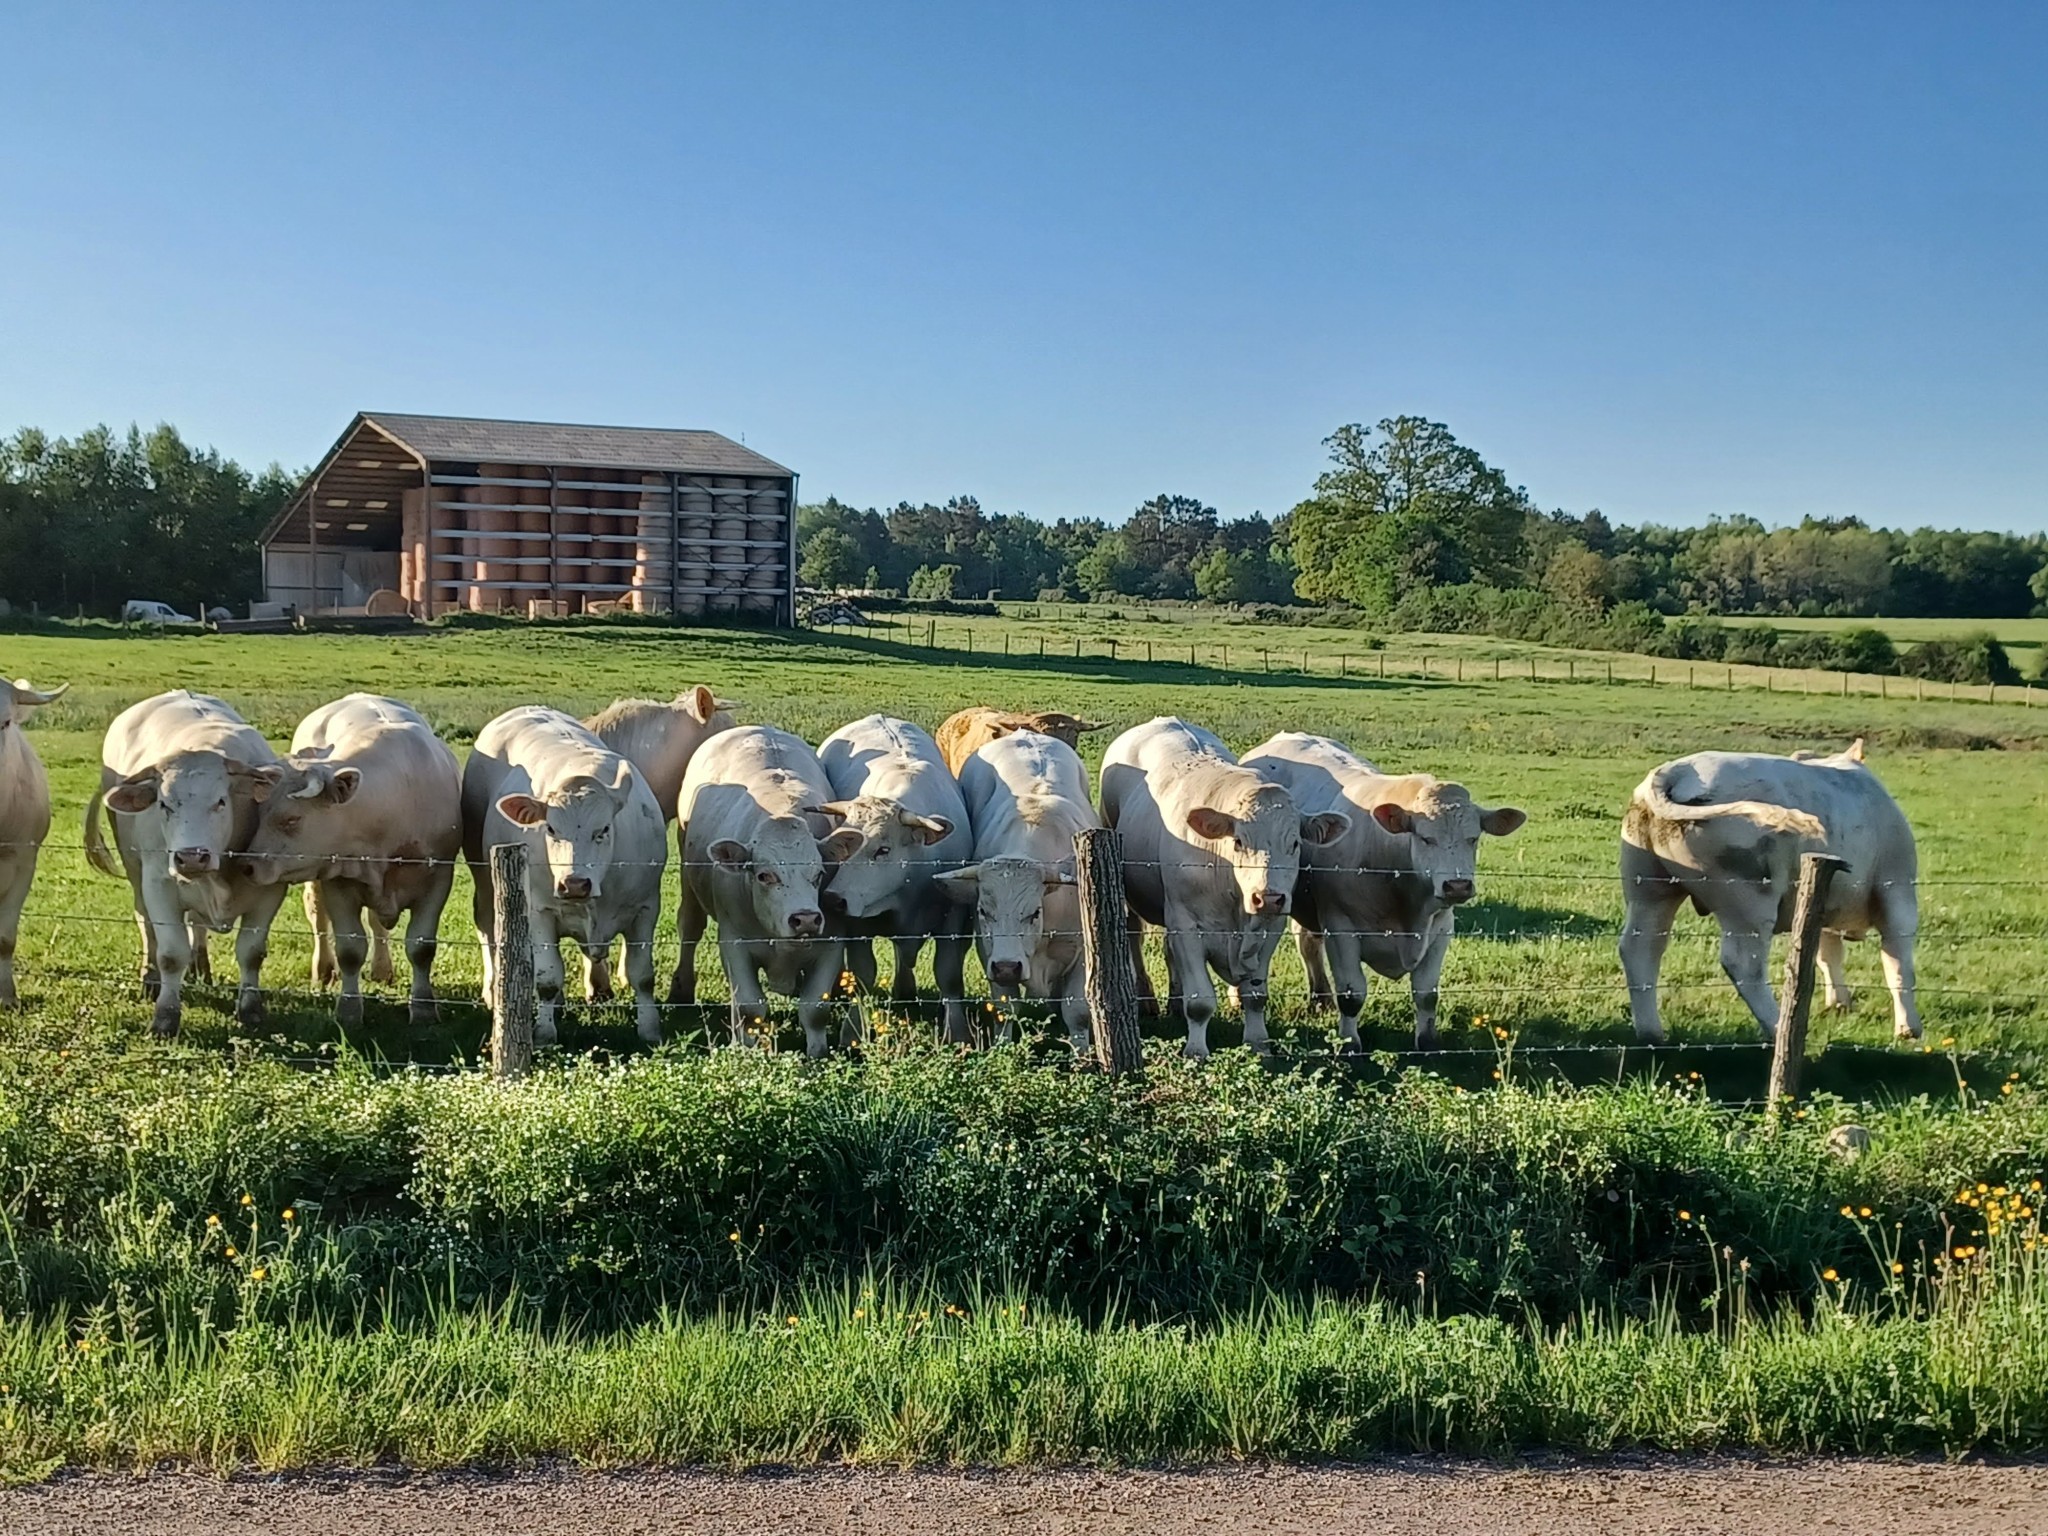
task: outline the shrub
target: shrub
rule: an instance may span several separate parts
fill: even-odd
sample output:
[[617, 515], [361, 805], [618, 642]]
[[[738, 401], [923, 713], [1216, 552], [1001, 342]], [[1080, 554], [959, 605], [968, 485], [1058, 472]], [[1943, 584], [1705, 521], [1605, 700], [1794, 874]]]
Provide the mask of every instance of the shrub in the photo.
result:
[[1979, 631], [1954, 639], [1932, 639], [1910, 648], [1899, 660], [1899, 671], [1904, 675], [1960, 684], [2012, 684], [2020, 681], [2019, 674], [2000, 642], [1988, 632]]
[[1842, 630], [1832, 637], [1833, 665], [1839, 670], [1867, 673], [1891, 673], [1897, 667], [1897, 651], [1890, 637], [1883, 631], [1872, 626], [1860, 625]]

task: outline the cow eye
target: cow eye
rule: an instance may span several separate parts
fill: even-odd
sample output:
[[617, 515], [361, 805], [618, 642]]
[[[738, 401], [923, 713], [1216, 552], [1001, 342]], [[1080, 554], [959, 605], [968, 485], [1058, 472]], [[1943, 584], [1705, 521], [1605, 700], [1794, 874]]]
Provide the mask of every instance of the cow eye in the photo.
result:
[[887, 856], [890, 851], [888, 845], [879, 845], [875, 851], [875, 856], [878, 858]]
[[607, 841], [610, 835], [610, 828], [599, 828], [593, 832], [592, 837], [593, 843], [601, 843]]
[[778, 878], [772, 871], [762, 870], [757, 873], [757, 879], [765, 886], [772, 886], [778, 883]]

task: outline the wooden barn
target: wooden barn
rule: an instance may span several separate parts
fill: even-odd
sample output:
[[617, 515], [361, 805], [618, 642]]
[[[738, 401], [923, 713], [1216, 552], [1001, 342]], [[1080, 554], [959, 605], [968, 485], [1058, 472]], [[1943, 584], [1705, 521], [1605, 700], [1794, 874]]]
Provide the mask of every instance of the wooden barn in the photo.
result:
[[528, 616], [627, 611], [791, 626], [794, 622], [796, 474], [716, 432], [554, 424], [380, 413], [360, 413], [263, 535], [265, 581], [270, 601], [307, 613], [409, 612], [425, 620], [457, 609]]

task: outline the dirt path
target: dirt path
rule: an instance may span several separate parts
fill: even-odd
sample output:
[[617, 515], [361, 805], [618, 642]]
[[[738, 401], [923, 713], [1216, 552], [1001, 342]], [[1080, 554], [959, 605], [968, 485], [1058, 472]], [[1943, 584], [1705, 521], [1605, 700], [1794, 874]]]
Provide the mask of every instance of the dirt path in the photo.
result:
[[2048, 1530], [2048, 1464], [1997, 1467], [1857, 1461], [1753, 1462], [1722, 1459], [1636, 1458], [1597, 1463], [1539, 1462], [1512, 1467], [1407, 1457], [1346, 1468], [1236, 1467], [1189, 1472], [918, 1473], [826, 1471], [730, 1476], [698, 1472], [587, 1473], [552, 1469], [509, 1475], [338, 1474], [224, 1481], [184, 1476], [72, 1478], [35, 1488], [0, 1491], [0, 1530], [15, 1536], [233, 1532], [240, 1536], [480, 1536], [543, 1532], [553, 1536], [720, 1536], [783, 1530], [812, 1536], [1064, 1533], [1368, 1533], [1373, 1536], [1543, 1536], [1553, 1533], [1740, 1533], [1748, 1535], [1941, 1531], [1944, 1536], [2031, 1536]]

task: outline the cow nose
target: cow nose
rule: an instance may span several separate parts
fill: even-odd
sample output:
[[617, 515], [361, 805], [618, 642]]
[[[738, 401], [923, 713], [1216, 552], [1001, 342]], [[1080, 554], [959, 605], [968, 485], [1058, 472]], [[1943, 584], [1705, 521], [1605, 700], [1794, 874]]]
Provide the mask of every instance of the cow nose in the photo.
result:
[[556, 887], [557, 895], [566, 900], [588, 900], [592, 893], [592, 881], [586, 876], [567, 876], [558, 880]]
[[1442, 896], [1445, 901], [1452, 903], [1461, 903], [1471, 900], [1475, 894], [1475, 885], [1472, 879], [1445, 880], [1442, 887]]
[[844, 896], [834, 892], [827, 892], [822, 895], [821, 900], [823, 908], [832, 914], [842, 916], [846, 914], [848, 910], [847, 902]]
[[788, 924], [794, 934], [801, 936], [819, 934], [823, 929], [823, 915], [818, 909], [803, 909], [789, 913]]
[[1022, 962], [1015, 960], [999, 960], [990, 963], [989, 972], [991, 981], [999, 985], [1014, 986], [1022, 983], [1024, 969]]
[[213, 867], [214, 857], [210, 849], [200, 848], [180, 848], [172, 854], [174, 866], [177, 872], [186, 874], [205, 873]]
[[1285, 914], [1288, 904], [1288, 895], [1284, 892], [1268, 888], [1253, 892], [1251, 899], [1251, 911], [1256, 914], [1269, 915]]

